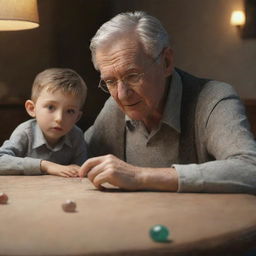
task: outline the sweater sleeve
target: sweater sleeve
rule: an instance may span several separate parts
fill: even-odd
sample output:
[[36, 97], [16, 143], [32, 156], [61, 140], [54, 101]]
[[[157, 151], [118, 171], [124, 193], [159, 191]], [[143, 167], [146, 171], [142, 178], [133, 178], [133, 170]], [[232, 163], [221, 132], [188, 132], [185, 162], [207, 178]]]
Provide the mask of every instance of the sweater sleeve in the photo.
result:
[[179, 175], [179, 192], [203, 192], [226, 193], [256, 193], [256, 144], [250, 129], [249, 123], [247, 119], [243, 105], [238, 97], [231, 87], [225, 85], [225, 92], [222, 97], [216, 95], [216, 89], [213, 83], [205, 91], [200, 99], [199, 106], [196, 113], [198, 121], [196, 125], [197, 137], [196, 143], [200, 160], [200, 164], [174, 165]]

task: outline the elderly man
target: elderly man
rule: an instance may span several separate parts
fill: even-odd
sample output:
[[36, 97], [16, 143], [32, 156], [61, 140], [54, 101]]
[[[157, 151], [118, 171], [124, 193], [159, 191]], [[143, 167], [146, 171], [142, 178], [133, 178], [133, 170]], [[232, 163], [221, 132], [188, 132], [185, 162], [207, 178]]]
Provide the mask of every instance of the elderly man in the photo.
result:
[[104, 188], [104, 183], [109, 183], [120, 188], [130, 190], [148, 190], [190, 192], [209, 192], [256, 193], [256, 144], [249, 130], [249, 125], [239, 98], [230, 85], [220, 82], [205, 79], [197, 78], [174, 67], [172, 50], [170, 46], [168, 34], [159, 21], [155, 18], [143, 12], [121, 13], [103, 24], [92, 39], [90, 47], [95, 68], [100, 71], [101, 77], [99, 87], [111, 95], [93, 125], [85, 132], [85, 139], [89, 146], [89, 151], [92, 157], [83, 164], [79, 172], [80, 177], [87, 176], [96, 187], [100, 189]]

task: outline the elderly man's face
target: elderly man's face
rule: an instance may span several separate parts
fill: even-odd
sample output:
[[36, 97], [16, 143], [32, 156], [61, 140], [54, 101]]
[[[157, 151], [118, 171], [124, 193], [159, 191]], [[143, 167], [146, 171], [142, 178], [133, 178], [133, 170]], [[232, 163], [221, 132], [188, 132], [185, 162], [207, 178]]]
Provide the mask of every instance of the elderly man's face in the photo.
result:
[[[118, 81], [115, 87], [109, 89], [111, 95], [115, 100], [123, 112], [128, 115], [131, 119], [143, 121], [145, 125], [157, 119], [162, 115], [165, 97], [166, 78], [171, 74], [173, 67], [171, 50], [167, 54], [164, 50], [159, 57], [157, 62], [153, 59], [144, 53], [143, 49], [139, 42], [133, 37], [129, 38], [120, 38], [113, 42], [97, 50], [96, 55], [96, 60], [101, 74], [101, 78], [105, 81]], [[124, 77], [129, 77], [129, 75], [134, 73], [138, 74], [142, 73], [139, 84], [135, 86], [129, 86], [128, 82], [124, 81]], [[168, 59], [165, 58], [168, 54]]]

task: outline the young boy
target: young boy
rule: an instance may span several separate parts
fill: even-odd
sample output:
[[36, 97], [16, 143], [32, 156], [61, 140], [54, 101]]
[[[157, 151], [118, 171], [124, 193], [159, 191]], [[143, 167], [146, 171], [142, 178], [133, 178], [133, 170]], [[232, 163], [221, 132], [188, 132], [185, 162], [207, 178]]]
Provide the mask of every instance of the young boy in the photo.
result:
[[50, 68], [38, 74], [35, 79], [32, 88], [32, 95], [31, 100], [27, 100], [25, 103], [26, 110], [33, 119], [27, 121], [19, 125], [12, 134], [9, 140], [5, 141], [0, 150], [0, 175], [15, 175], [19, 174], [32, 175], [44, 174], [44, 173], [66, 177], [76, 177], [81, 164], [87, 159], [87, 150], [82, 131], [74, 124], [80, 119], [82, 113], [81, 110], [87, 95], [87, 88], [85, 83], [81, 77], [74, 71], [70, 69], [58, 68]]

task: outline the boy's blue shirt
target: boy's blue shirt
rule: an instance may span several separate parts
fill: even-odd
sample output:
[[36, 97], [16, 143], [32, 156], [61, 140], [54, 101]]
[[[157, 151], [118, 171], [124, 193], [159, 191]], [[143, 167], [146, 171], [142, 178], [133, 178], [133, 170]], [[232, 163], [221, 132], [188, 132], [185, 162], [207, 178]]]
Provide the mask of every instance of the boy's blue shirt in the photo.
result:
[[84, 139], [82, 130], [76, 126], [73, 127], [69, 133], [65, 135], [57, 145], [53, 148], [50, 147], [45, 139], [43, 134], [35, 119], [31, 119], [19, 125], [13, 132], [9, 140], [6, 140], [0, 148], [0, 175], [17, 175], [21, 174], [30, 175], [38, 175], [42, 174], [40, 168], [41, 160], [47, 160], [58, 164], [67, 165], [73, 164], [80, 165], [87, 160], [87, 146]]

